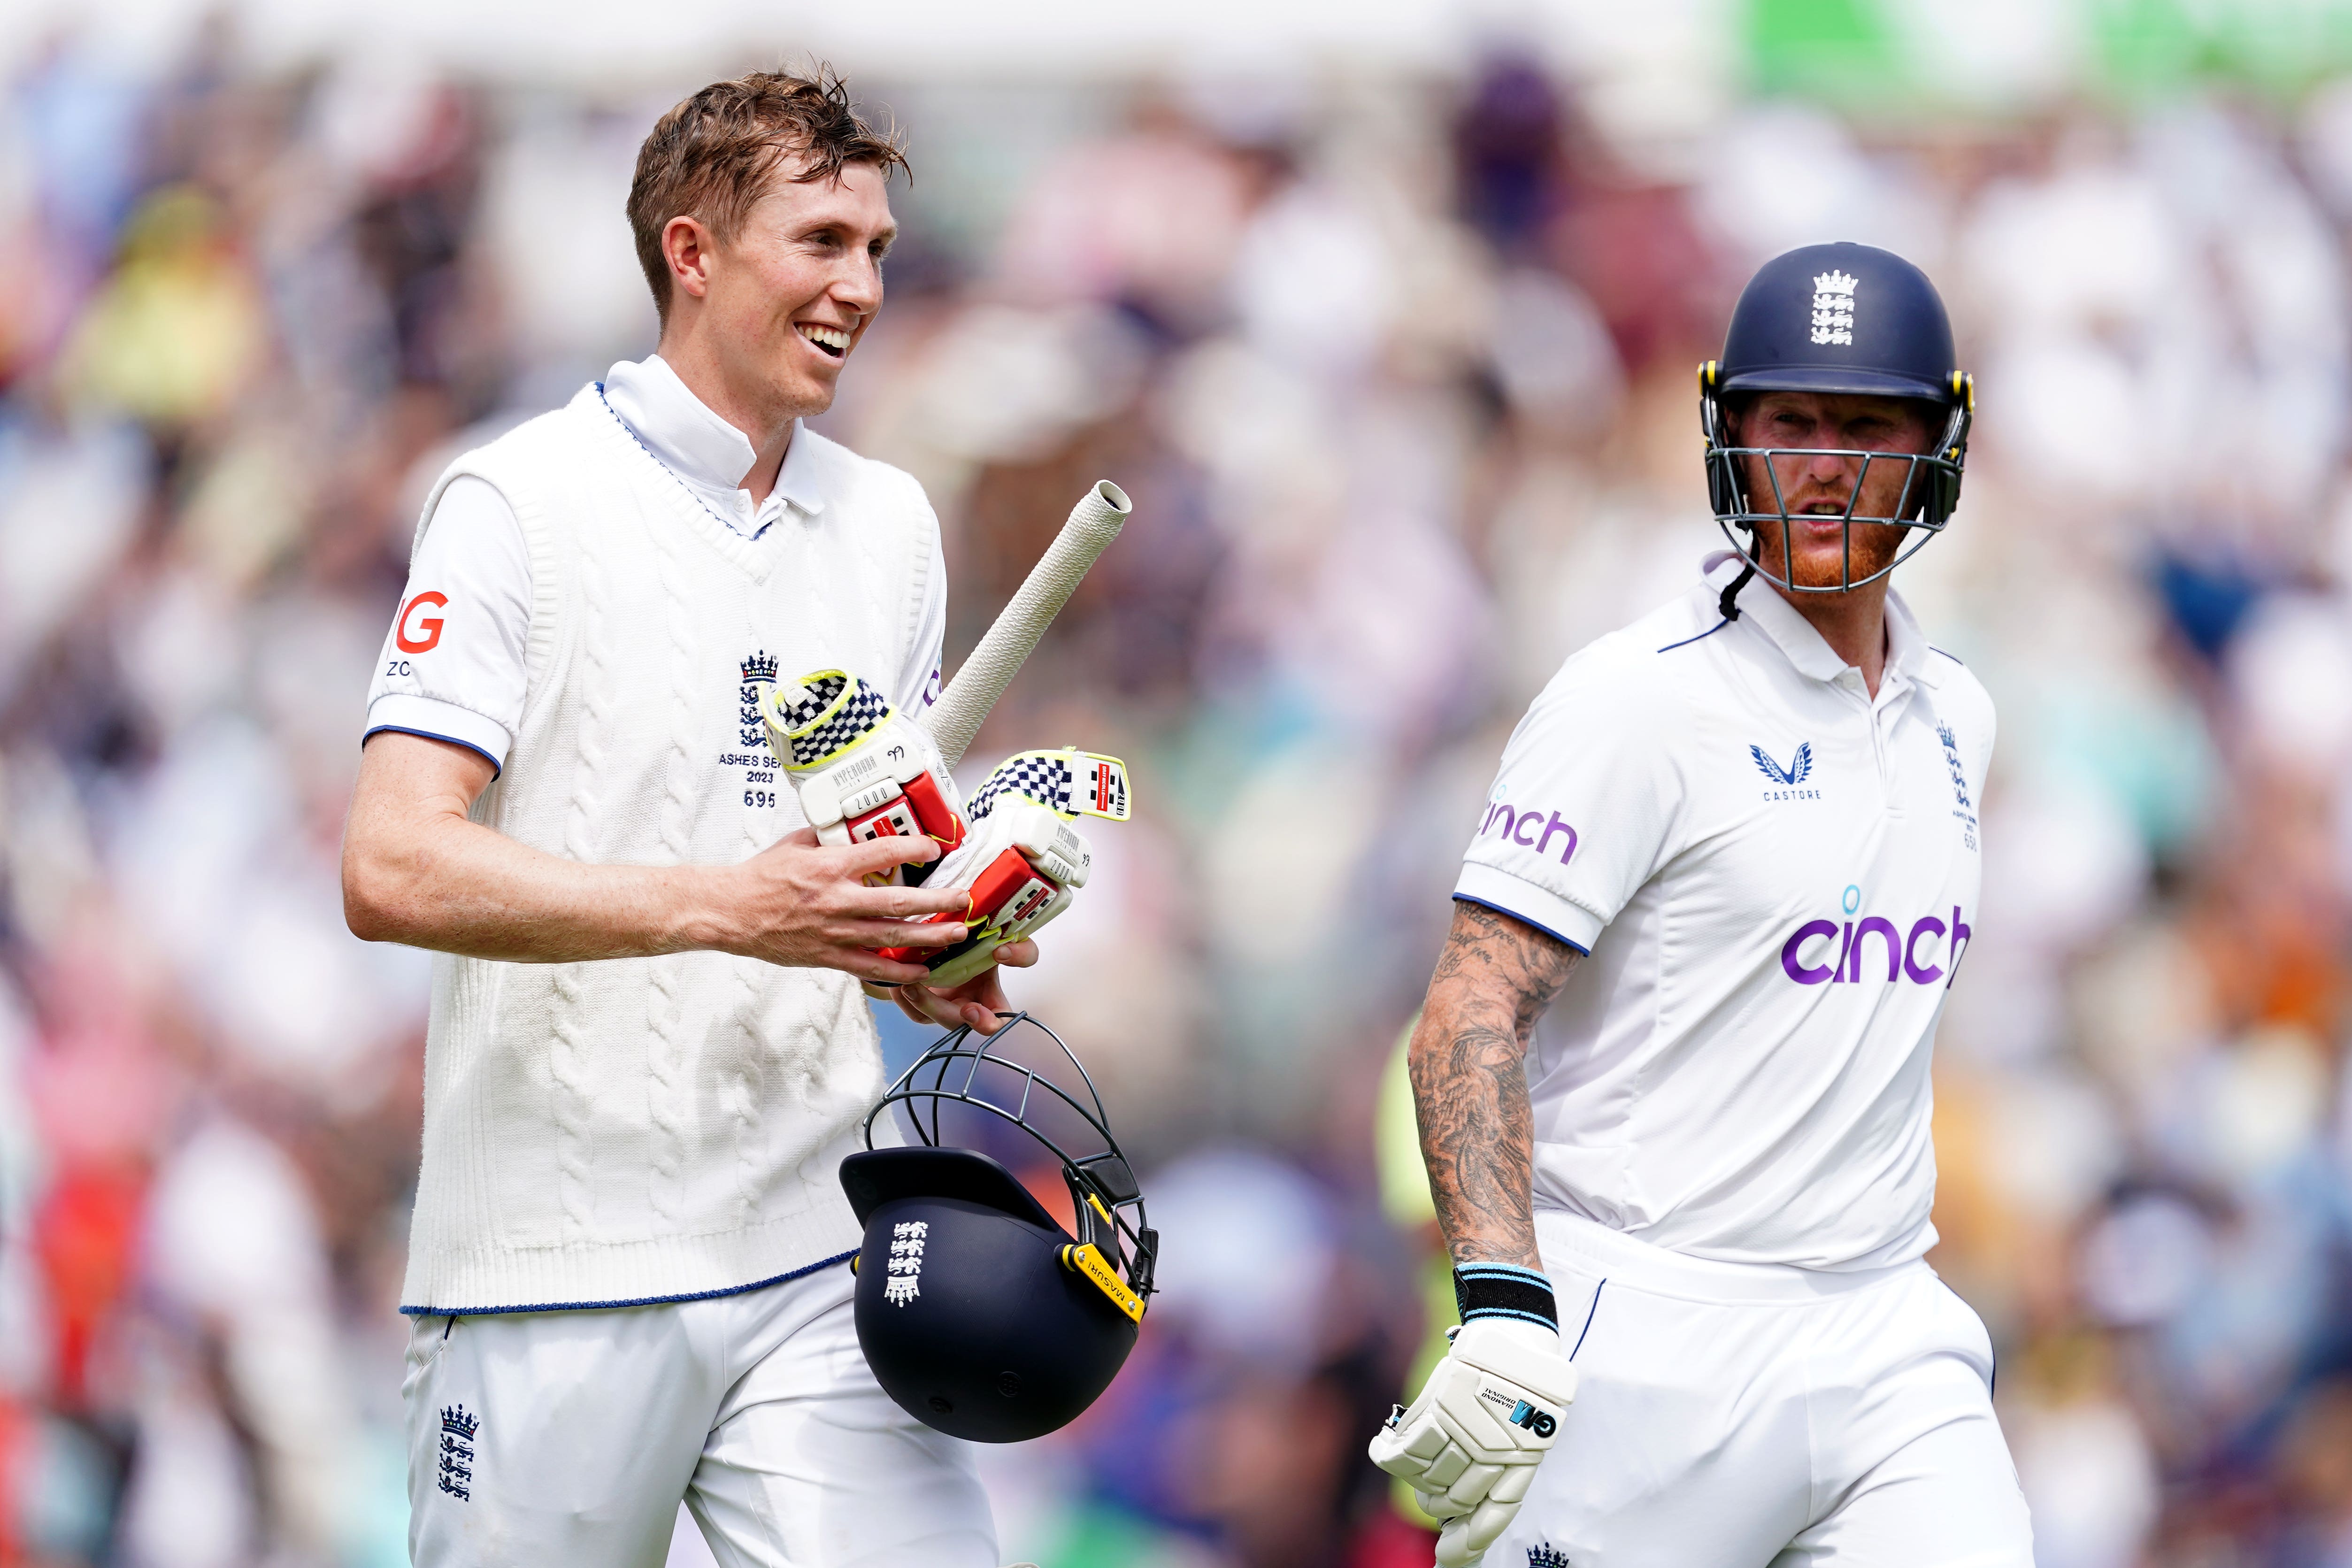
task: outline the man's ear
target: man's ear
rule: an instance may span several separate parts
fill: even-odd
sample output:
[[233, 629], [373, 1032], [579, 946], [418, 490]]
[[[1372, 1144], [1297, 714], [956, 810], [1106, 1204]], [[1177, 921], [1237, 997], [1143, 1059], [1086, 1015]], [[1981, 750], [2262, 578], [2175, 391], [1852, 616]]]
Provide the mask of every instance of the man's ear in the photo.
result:
[[698, 219], [682, 215], [669, 219], [662, 230], [662, 250], [669, 269], [674, 293], [683, 293], [698, 299], [707, 295], [709, 285], [709, 266], [716, 242], [709, 228]]

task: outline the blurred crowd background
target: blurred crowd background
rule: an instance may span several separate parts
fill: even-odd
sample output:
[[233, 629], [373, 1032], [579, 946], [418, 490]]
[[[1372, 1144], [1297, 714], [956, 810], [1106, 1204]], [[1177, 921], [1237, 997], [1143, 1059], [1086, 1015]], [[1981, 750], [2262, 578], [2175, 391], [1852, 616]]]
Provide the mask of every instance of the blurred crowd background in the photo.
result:
[[[1897, 580], [1937, 640], [1969, 661], [2000, 702], [1980, 922], [1939, 1043], [1940, 1270], [1986, 1319], [2043, 1568], [2342, 1568], [2352, 1563], [2352, 1092], [2345, 1071], [2352, 855], [2352, 8], [2330, 0], [2079, 0], [1933, 7], [1891, 0], [1727, 0], [1450, 25], [1442, 47], [1138, 61], [1022, 71], [1001, 38], [965, 67], [867, 45], [834, 55], [913, 157], [884, 310], [823, 428], [921, 479], [947, 526], [953, 666], [1089, 480], [1117, 478], [1139, 510], [972, 752], [1075, 742], [1134, 763], [1137, 818], [1096, 831], [1097, 880], [1016, 987], [1095, 1068], [1166, 1238], [1162, 1296], [1114, 1393], [1070, 1433], [982, 1456], [1011, 1557], [1057, 1568], [1419, 1568], [1428, 1547], [1360, 1455], [1429, 1335], [1433, 1236], [1391, 1067], [1449, 913], [1445, 893], [1510, 723], [1564, 655], [1684, 587], [1717, 539], [1704, 506], [1692, 374], [1751, 268], [1794, 244], [1848, 237], [1900, 249], [1941, 283], [1982, 407], [1959, 518]], [[636, 144], [659, 110], [710, 77], [799, 58], [809, 41], [770, 25], [701, 59], [461, 58], [183, 18], [140, 32], [9, 24], [0, 147], [0, 1563], [206, 1568], [405, 1562], [397, 1290], [415, 1161], [427, 960], [346, 933], [336, 861], [367, 688], [427, 482], [443, 463], [654, 341], [621, 206]]]

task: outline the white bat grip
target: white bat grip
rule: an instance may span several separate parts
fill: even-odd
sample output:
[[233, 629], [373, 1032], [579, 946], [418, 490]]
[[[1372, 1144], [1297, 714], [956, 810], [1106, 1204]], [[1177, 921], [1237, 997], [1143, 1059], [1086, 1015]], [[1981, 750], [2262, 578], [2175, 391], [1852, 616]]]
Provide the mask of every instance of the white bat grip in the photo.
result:
[[986, 717], [1095, 560], [1118, 534], [1132, 510], [1128, 496], [1107, 479], [1095, 485], [1082, 497], [1045, 552], [923, 720], [949, 768], [958, 763]]

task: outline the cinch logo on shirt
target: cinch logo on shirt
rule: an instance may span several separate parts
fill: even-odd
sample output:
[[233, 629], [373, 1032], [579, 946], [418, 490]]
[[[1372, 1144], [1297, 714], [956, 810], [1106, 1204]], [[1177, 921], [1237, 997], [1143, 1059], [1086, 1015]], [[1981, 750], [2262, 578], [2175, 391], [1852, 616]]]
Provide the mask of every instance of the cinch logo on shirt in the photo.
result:
[[[1973, 932], [1956, 904], [1948, 925], [1940, 916], [1926, 915], [1912, 922], [1906, 934], [1894, 921], [1874, 915], [1842, 923], [1818, 918], [1803, 924], [1785, 942], [1780, 956], [1785, 973], [1799, 984], [1862, 984], [1866, 960], [1874, 979], [1876, 953], [1884, 953], [1888, 984], [1906, 979], [1917, 984], [1950, 984], [1949, 977]], [[1824, 943], [1809, 954], [1803, 950], [1818, 938]], [[1833, 962], [1829, 942], [1837, 942]], [[1883, 939], [1873, 952], [1872, 939]], [[1932, 962], [1940, 955], [1946, 963]]]
[[1491, 802], [1475, 837], [1484, 837], [1499, 827], [1500, 836], [1515, 845], [1534, 849], [1539, 855], [1548, 854], [1555, 837], [1564, 837], [1565, 842], [1559, 854], [1559, 861], [1566, 866], [1578, 846], [1578, 832], [1555, 812], [1548, 814], [1548, 820], [1534, 808], [1517, 812], [1504, 802]]

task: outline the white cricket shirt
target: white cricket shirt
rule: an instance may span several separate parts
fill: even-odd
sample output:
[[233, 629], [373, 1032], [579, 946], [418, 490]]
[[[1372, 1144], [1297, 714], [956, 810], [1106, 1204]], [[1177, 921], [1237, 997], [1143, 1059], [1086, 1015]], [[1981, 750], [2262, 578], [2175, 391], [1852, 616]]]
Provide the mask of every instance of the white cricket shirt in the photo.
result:
[[1976, 807], [1995, 734], [1990, 697], [1956, 658], [1928, 647], [1900, 595], [1887, 595], [1888, 661], [1877, 695], [1766, 582], [1748, 584], [1729, 623], [1717, 606], [1739, 562], [1727, 551], [1708, 557], [1703, 585], [1570, 658], [1512, 734], [1454, 895], [1510, 914], [1586, 952], [1537, 1030], [1527, 1066], [1535, 1129], [1534, 1199], [1695, 1258], [1840, 1270], [1915, 1259], [1933, 1245], [1930, 1050], [1939, 1011], [1977, 918], [1979, 864]]
[[[530, 561], [520, 522], [500, 492], [481, 478], [465, 475], [448, 483], [431, 516], [371, 685], [365, 735], [393, 730], [462, 744], [502, 768], [522, 714], [527, 688], [526, 651], [533, 595]], [[771, 493], [759, 502], [739, 485], [756, 457], [749, 438], [700, 402], [660, 356], [614, 364], [604, 384], [604, 400], [631, 433], [696, 502], [739, 536], [755, 541], [782, 521], [819, 518], [828, 502], [798, 425]], [[908, 668], [871, 674], [900, 711], [917, 713], [938, 696], [945, 624], [945, 573], [936, 563]]]

